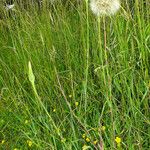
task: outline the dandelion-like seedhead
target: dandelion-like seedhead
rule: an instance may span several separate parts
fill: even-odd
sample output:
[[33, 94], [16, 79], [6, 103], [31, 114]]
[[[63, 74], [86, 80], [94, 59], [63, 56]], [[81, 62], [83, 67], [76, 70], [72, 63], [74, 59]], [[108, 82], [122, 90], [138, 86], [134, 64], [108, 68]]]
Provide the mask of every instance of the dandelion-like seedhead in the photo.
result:
[[119, 9], [120, 7], [120, 1], [118, 0], [91, 0], [90, 5], [91, 9], [95, 15], [100, 16], [102, 16], [109, 15], [107, 16], [115, 14]]
[[5, 9], [8, 10], [13, 10], [13, 9], [15, 5], [14, 4], [8, 5], [10, 4], [6, 4]]

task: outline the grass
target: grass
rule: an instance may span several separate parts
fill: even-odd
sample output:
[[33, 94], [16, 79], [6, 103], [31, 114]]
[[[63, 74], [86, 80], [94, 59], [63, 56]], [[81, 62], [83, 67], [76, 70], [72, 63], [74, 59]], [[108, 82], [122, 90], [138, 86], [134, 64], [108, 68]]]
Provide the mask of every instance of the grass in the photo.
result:
[[[86, 149], [94, 149], [101, 150], [102, 144], [104, 149], [141, 150], [148, 150], [150, 145], [150, 116], [149, 114], [150, 94], [149, 90], [150, 86], [150, 21], [150, 12], [148, 0], [135, 1], [131, 8], [129, 3], [123, 2], [121, 10], [114, 17], [98, 18], [92, 14], [86, 2], [80, 5], [69, 2], [69, 6], [65, 6], [60, 2], [57, 4], [38, 12], [36, 8], [32, 8], [30, 4], [28, 10], [24, 10], [18, 6], [10, 14], [2, 11], [3, 15], [0, 21], [0, 143], [0, 149], [9, 150], [25, 150], [29, 149], [38, 150], [54, 149], [63, 150], [78, 150], [82, 149], [83, 145], [90, 146]], [[116, 137], [121, 138], [121, 143], [119, 144], [115, 141]]]

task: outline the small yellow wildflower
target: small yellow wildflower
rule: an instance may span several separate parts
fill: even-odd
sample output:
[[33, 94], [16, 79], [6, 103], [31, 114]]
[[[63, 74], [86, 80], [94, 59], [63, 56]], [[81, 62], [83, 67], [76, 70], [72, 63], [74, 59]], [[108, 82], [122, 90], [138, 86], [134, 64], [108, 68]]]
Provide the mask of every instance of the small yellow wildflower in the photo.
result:
[[82, 150], [86, 150], [90, 148], [90, 146], [84, 145], [83, 144]]
[[104, 126], [102, 126], [101, 130], [104, 131], [106, 130], [106, 127]]
[[92, 142], [94, 143], [92, 144], [96, 145], [98, 142], [98, 140], [96, 140]]
[[3, 140], [2, 139], [1, 144], [4, 144], [5, 142], [5, 140]]
[[66, 141], [65, 137], [64, 139], [63, 137], [61, 140], [62, 143], [65, 143]]
[[121, 138], [120, 137], [116, 137], [115, 140], [116, 142], [118, 147], [120, 147], [121, 142]]
[[117, 144], [120, 143], [121, 143], [121, 138], [120, 137], [116, 137], [115, 140]]
[[79, 102], [75, 102], [75, 103], [76, 108], [79, 104]]
[[88, 142], [90, 142], [90, 138], [89, 140], [88, 136], [85, 140]]
[[102, 126], [98, 128], [98, 130], [99, 132], [107, 130], [106, 129], [106, 127], [104, 126]]
[[27, 120], [25, 120], [25, 124], [28, 124], [29, 121]]
[[33, 141], [27, 140], [27, 143], [29, 147], [31, 147], [33, 143], [31, 142]]
[[98, 132], [102, 131], [101, 130], [100, 126], [98, 129]]
[[70, 93], [69, 98], [72, 98], [72, 95]]
[[56, 112], [56, 109], [53, 109], [53, 112]]
[[83, 133], [82, 138], [85, 139], [86, 135], [84, 134]]

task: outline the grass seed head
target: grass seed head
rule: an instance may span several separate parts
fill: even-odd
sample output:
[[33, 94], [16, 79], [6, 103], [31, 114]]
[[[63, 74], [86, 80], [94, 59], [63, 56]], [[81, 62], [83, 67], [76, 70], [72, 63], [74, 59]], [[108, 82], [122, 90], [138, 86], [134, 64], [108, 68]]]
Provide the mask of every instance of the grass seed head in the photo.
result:
[[30, 61], [29, 60], [28, 66], [29, 70], [28, 74], [29, 80], [33, 85], [35, 81], [35, 77], [32, 70], [32, 66]]

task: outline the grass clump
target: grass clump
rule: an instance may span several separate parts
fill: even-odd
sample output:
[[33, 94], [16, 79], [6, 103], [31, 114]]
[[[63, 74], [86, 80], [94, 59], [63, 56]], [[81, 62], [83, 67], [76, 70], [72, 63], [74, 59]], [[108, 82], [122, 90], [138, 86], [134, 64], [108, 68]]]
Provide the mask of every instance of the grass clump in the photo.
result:
[[[150, 55], [150, 49], [149, 45], [150, 41], [149, 35], [150, 31], [148, 0], [135, 1], [133, 4], [122, 2], [120, 11], [115, 16], [102, 18], [97, 19], [90, 10], [87, 1], [84, 1], [80, 4], [74, 4], [73, 0], [66, 3], [52, 4], [39, 10], [37, 5], [34, 9], [29, 2], [27, 8], [23, 8], [16, 4], [14, 10], [6, 11], [2, 11], [3, 16], [0, 21], [0, 149], [60, 149], [68, 150], [91, 149], [142, 149], [147, 150], [149, 147], [149, 127], [150, 123], [149, 109], [150, 67], [149, 63]], [[108, 38], [103, 38], [106, 34]]]

